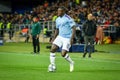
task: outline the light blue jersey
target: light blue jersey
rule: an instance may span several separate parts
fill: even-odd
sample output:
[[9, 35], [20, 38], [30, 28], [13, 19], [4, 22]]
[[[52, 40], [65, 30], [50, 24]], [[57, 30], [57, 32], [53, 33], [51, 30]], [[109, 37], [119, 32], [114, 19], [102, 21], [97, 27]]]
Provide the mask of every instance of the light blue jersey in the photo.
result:
[[59, 36], [66, 38], [70, 38], [72, 34], [72, 27], [76, 25], [74, 21], [71, 17], [66, 14], [64, 16], [60, 17], [59, 16], [56, 20], [56, 28], [59, 29]]

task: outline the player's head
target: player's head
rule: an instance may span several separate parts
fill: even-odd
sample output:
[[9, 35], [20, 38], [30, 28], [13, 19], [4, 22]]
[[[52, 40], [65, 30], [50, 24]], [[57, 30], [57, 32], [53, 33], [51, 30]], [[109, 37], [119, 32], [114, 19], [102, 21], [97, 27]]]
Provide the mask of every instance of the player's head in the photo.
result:
[[38, 17], [33, 17], [33, 22], [38, 22]]
[[59, 7], [58, 10], [58, 16], [63, 16], [64, 15], [66, 10], [65, 7], [61, 6], [63, 7]]
[[88, 19], [89, 20], [93, 20], [93, 16], [90, 12], [90, 15], [89, 13], [87, 17]]

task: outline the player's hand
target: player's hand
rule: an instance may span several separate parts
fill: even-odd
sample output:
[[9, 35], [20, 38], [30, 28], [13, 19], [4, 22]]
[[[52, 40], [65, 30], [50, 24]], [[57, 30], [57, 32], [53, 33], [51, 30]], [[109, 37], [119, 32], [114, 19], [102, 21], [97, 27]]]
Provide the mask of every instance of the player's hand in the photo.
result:
[[36, 35], [36, 39], [40, 38], [39, 37], [39, 35]]
[[55, 38], [52, 38], [51, 42], [49, 43], [53, 43], [53, 42]]

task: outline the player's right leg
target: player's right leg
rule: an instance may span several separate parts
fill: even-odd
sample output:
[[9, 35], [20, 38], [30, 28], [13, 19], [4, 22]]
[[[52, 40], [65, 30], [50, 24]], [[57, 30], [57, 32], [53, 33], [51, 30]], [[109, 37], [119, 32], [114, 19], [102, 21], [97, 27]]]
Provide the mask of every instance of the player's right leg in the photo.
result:
[[33, 48], [33, 53], [36, 53], [36, 37], [34, 36], [32, 36], [32, 40]]
[[51, 48], [50, 53], [50, 65], [54, 65], [55, 67], [55, 52], [56, 52], [58, 48], [62, 46], [61, 38], [58, 36], [54, 41]]
[[90, 47], [89, 56], [87, 57], [91, 58], [91, 55], [93, 51], [94, 45], [94, 36], [91, 36], [90, 39]]
[[84, 50], [83, 57], [84, 59], [87, 53], [88, 41], [88, 36], [84, 36], [84, 41], [85, 45], [84, 43]]
[[36, 40], [37, 52], [39, 55], [40, 51], [40, 47], [39, 38], [36, 39]]
[[50, 51], [50, 64], [56, 65], [55, 64], [55, 53], [56, 51], [59, 47], [57, 45], [53, 44]]
[[[58, 46], [54, 44], [53, 44], [50, 51], [50, 63], [48, 67], [48, 72], [54, 72], [56, 69], [55, 60], [55, 56], [56, 54], [55, 53], [58, 48]], [[54, 69], [53, 67], [54, 65]]]

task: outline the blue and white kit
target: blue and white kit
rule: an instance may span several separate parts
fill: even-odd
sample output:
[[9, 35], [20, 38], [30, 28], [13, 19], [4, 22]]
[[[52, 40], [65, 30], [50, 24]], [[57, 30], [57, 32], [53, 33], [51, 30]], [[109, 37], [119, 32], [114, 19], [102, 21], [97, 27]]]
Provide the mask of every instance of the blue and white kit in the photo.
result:
[[70, 45], [71, 47], [70, 43], [70, 39], [72, 35], [72, 27], [76, 25], [74, 21], [71, 17], [66, 14], [61, 17], [58, 17], [56, 20], [56, 27], [59, 31], [59, 33], [55, 40], [54, 40], [53, 44], [57, 45], [58, 47], [62, 47], [62, 49], [69, 51]]

